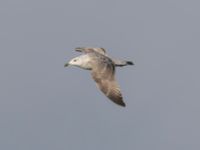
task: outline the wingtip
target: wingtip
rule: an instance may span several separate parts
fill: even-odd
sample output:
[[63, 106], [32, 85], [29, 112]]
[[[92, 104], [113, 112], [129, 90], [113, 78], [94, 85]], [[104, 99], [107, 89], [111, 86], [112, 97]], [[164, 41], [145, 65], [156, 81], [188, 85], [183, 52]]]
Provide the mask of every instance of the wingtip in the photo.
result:
[[81, 52], [83, 48], [81, 47], [77, 47], [76, 46], [75, 51]]
[[125, 107], [126, 107], [126, 104], [123, 102], [119, 104], [120, 106]]
[[122, 107], [126, 107], [126, 106], [125, 102], [121, 99], [122, 100], [114, 101], [112, 100], [114, 103]]

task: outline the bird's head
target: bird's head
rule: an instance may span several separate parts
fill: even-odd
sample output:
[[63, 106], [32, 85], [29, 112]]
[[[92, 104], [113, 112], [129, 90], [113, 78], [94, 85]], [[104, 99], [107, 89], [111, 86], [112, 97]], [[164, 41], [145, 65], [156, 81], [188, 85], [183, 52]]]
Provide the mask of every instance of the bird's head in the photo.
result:
[[82, 64], [82, 60], [78, 57], [74, 57], [76, 58], [71, 59], [69, 62], [64, 65], [65, 67], [70, 66], [80, 66]]
[[82, 68], [82, 69], [91, 70], [91, 64], [89, 63], [89, 59], [88, 55], [82, 55], [77, 57], [76, 57], [72, 59], [67, 63], [64, 65], [65, 67], [70, 66], [76, 66]]

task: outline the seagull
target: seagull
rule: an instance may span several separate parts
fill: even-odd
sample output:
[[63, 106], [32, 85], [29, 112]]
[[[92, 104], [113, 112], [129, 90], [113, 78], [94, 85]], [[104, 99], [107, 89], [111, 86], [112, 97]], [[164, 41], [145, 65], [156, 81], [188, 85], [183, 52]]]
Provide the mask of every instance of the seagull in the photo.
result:
[[74, 49], [76, 50], [74, 51], [80, 52], [84, 53], [83, 54], [70, 60], [69, 62], [64, 65], [65, 67], [70, 66], [75, 66], [86, 70], [90, 70], [91, 72], [92, 77], [96, 83], [98, 88], [112, 101], [117, 104], [124, 107], [126, 106], [123, 100], [123, 98], [118, 84], [115, 78], [115, 67], [121, 67], [129, 65], [133, 65], [135, 64], [131, 61], [118, 60], [110, 58], [107, 54], [105, 49], [103, 48], [80, 47], [79, 47]]

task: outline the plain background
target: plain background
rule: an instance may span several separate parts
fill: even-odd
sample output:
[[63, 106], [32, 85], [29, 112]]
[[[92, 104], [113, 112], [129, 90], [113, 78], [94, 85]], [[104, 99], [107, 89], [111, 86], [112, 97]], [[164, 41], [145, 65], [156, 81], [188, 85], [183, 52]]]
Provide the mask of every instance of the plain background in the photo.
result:
[[[120, 0], [36, 0], [32, 1], [26, 0], [1, 0], [0, 5], [0, 150], [103, 150], [107, 149], [112, 150], [200, 150], [200, 144], [200, 72], [199, 68], [200, 62], [200, 2], [196, 0], [170, 0], [166, 1], [158, 0]], [[73, 67], [64, 68], [64, 64], [74, 57], [79, 55], [73, 48], [81, 46], [104, 47], [110, 56], [134, 61], [135, 65], [117, 69], [116, 77], [120, 85], [127, 107], [123, 108], [116, 105], [110, 101], [98, 90], [88, 71]]]

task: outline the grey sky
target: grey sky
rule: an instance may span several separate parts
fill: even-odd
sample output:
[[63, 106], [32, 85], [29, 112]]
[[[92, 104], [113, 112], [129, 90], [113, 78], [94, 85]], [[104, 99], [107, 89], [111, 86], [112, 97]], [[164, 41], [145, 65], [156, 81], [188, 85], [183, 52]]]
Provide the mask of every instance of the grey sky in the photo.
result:
[[[0, 150], [66, 150], [91, 149], [100, 150], [104, 149], [127, 150], [200, 150], [200, 118], [200, 91], [200, 73], [199, 69], [200, 59], [200, 18], [199, 1], [173, 0], [164, 1], [152, 0], [137, 0], [133, 1], [129, 0], [120, 1], [108, 0], [95, 1], [89, 0], [59, 0], [55, 1], [39, 0], [32, 1], [18, 0], [0, 1], [0, 67], [1, 71], [0, 80]], [[81, 46], [98, 46], [106, 48], [109, 55], [118, 58], [133, 60], [136, 65], [117, 69], [117, 79], [120, 85], [127, 107], [123, 109], [109, 101], [96, 87], [88, 72], [75, 67], [64, 68], [64, 63], [80, 53], [74, 52], [74, 48]]]

